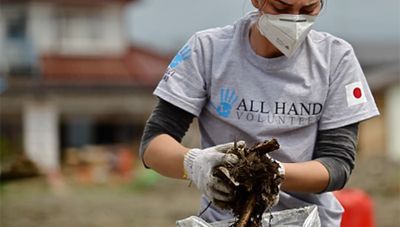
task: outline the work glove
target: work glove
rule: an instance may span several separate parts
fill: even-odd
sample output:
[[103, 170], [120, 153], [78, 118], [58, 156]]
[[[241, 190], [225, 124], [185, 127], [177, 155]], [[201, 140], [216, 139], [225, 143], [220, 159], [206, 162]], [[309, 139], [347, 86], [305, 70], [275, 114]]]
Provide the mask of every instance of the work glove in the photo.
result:
[[[187, 176], [207, 198], [215, 203], [222, 203], [231, 201], [234, 196], [233, 193], [233, 187], [216, 176], [212, 175], [212, 171], [215, 166], [225, 163], [233, 165], [238, 162], [238, 157], [233, 154], [226, 154], [227, 151], [235, 146], [233, 142], [202, 149], [195, 148], [188, 151], [184, 158], [184, 170]], [[245, 142], [240, 140], [236, 145], [239, 146], [244, 146]]]
[[[270, 208], [278, 204], [279, 200], [279, 196], [282, 182], [285, 177], [285, 169], [283, 163], [269, 156], [271, 155], [267, 154], [265, 155], [273, 162], [277, 163], [279, 167], [278, 168], [278, 173], [279, 177], [283, 180], [279, 183], [278, 187], [278, 191], [273, 201], [270, 201], [272, 202], [268, 204]], [[264, 192], [267, 193], [271, 193], [269, 192]]]

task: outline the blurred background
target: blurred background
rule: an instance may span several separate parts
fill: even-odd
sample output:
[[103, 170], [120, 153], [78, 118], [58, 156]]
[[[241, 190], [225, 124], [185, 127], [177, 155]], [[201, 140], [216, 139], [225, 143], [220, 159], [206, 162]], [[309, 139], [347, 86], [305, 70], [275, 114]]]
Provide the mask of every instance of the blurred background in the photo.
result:
[[[142, 130], [156, 100], [151, 94], [174, 55], [194, 32], [203, 29], [230, 24], [253, 9], [250, 0], [171, 0], [165, 1], [143, 0], [0, 0], [0, 156], [0, 226], [8, 227], [19, 226], [174, 226], [176, 220], [197, 214], [199, 193], [194, 186], [188, 187], [187, 182], [165, 178], [150, 170], [144, 169], [137, 155]], [[373, 203], [372, 219], [377, 226], [400, 226], [400, 2], [396, 0], [375, 1], [367, 0], [328, 0], [314, 28], [331, 33], [346, 40], [352, 44], [362, 66], [381, 113], [380, 117], [361, 123], [357, 166], [347, 187], [361, 189]], [[187, 146], [197, 146], [199, 141], [196, 121], [183, 141]]]

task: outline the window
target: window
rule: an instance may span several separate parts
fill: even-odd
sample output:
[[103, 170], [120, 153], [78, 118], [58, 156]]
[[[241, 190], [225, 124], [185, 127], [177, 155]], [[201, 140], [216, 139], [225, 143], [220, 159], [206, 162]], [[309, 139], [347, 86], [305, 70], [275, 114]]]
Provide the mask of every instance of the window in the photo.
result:
[[101, 10], [97, 9], [92, 9], [71, 8], [58, 11], [57, 24], [57, 34], [59, 42], [60, 51], [64, 53], [82, 53], [86, 54], [95, 53], [98, 47], [101, 43], [102, 39], [104, 39], [104, 30], [103, 26], [104, 22]]
[[3, 45], [4, 49], [3, 55], [5, 59], [8, 74], [15, 76], [29, 76], [37, 74], [37, 56], [34, 47], [33, 43], [28, 33], [28, 16], [26, 6], [22, 5], [14, 5], [1, 8], [1, 18], [4, 22], [4, 30], [5, 36]]
[[8, 18], [6, 20], [6, 35], [7, 39], [12, 40], [16, 40], [16, 39], [20, 40], [24, 40], [26, 37], [26, 14], [21, 10], [15, 12], [15, 14], [9, 14]]

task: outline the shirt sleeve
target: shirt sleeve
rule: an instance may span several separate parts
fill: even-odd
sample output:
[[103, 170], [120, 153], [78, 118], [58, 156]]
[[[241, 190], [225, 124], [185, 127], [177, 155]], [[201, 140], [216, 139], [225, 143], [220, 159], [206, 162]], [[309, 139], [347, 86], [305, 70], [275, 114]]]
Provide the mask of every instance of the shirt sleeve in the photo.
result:
[[323, 192], [338, 190], [342, 189], [345, 185], [349, 178], [355, 165], [356, 149], [358, 141], [358, 123], [357, 123], [346, 126], [328, 130], [318, 131], [313, 157], [314, 160], [318, 161], [325, 166], [329, 173], [329, 183]]
[[147, 168], [143, 158], [144, 153], [152, 139], [159, 135], [163, 134], [167, 134], [169, 135], [179, 142], [180, 142], [186, 133], [194, 117], [193, 115], [159, 98], [159, 101], [146, 123], [141, 140], [139, 152], [139, 156], [141, 159], [145, 167]]
[[197, 35], [193, 35], [183, 47], [178, 52], [169, 65], [162, 79], [155, 90], [153, 94], [164, 100], [196, 116], [200, 114], [202, 109], [206, 102], [207, 98], [205, 74], [204, 65], [204, 49]]
[[324, 109], [319, 124], [319, 130], [324, 130], [336, 128], [362, 121], [378, 115], [380, 115], [363, 72], [353, 50], [349, 44], [347, 49], [342, 56], [330, 76], [329, 87], [327, 97], [324, 105]]

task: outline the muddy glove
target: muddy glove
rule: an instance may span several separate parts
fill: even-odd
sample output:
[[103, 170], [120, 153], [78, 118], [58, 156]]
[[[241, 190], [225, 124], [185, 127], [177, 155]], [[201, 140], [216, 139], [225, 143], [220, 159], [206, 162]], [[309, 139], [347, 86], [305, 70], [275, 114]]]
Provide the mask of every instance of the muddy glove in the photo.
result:
[[[216, 166], [226, 162], [233, 164], [238, 161], [238, 157], [233, 154], [226, 154], [226, 151], [234, 147], [234, 143], [228, 143], [204, 149], [199, 149], [195, 148], [188, 151], [184, 158], [184, 169], [188, 177], [197, 187], [203, 194], [205, 194], [210, 201], [219, 202], [225, 202], [230, 201], [233, 197], [233, 188], [229, 185], [217, 177], [212, 175], [212, 169]], [[244, 146], [244, 141], [237, 142], [237, 146]]]

